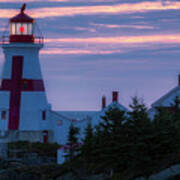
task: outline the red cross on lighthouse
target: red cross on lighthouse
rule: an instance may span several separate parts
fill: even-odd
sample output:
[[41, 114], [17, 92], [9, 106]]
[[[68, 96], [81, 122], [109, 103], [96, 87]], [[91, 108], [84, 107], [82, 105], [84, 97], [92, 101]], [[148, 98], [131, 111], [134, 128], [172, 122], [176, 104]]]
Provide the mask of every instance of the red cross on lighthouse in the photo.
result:
[[11, 130], [17, 130], [19, 127], [20, 114], [21, 100], [21, 96], [23, 91], [27, 92], [31, 91], [45, 91], [43, 81], [41, 80], [23, 79], [22, 75], [23, 73], [23, 67], [24, 57], [22, 56], [13, 56], [12, 58], [12, 62], [11, 79], [3, 79], [2, 82], [1, 86], [0, 91], [10, 91], [9, 112], [9, 116], [8, 129]]

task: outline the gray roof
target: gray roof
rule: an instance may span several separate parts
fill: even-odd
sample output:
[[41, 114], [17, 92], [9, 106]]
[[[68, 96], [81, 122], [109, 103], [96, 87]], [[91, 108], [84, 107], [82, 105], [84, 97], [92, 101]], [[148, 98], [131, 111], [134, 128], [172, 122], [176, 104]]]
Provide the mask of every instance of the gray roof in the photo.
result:
[[180, 92], [180, 86], [178, 86], [174, 88], [160, 98], [152, 104], [152, 107], [161, 106], [163, 105], [163, 102], [173, 95], [176, 96], [178, 96], [178, 92]]

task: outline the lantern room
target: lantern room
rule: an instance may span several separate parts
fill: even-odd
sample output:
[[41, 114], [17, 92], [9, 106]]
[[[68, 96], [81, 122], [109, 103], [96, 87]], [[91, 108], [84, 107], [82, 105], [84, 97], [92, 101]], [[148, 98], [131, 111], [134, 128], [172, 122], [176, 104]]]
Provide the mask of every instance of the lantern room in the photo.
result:
[[10, 19], [10, 42], [16, 42], [33, 43], [34, 41], [33, 29], [34, 23], [34, 19], [30, 17], [24, 13], [25, 8], [25, 4], [21, 9], [21, 12], [17, 15], [14, 17]]
[[8, 27], [10, 28], [5, 28], [5, 30], [2, 37], [0, 37], [0, 44], [19, 43], [32, 43], [44, 45], [43, 44], [44, 39], [42, 34], [38, 27], [33, 18], [24, 13], [26, 6], [26, 4], [24, 4], [21, 8], [20, 13], [13, 17], [9, 20], [9, 23]]
[[24, 4], [21, 8], [20, 13], [9, 20], [9, 24], [8, 27], [10, 28], [5, 28], [5, 30], [2, 36], [1, 38], [0, 36], [0, 44], [19, 43], [28, 43], [43, 44], [44, 39], [41, 32], [38, 27], [33, 18], [24, 13], [26, 6], [26, 4]]

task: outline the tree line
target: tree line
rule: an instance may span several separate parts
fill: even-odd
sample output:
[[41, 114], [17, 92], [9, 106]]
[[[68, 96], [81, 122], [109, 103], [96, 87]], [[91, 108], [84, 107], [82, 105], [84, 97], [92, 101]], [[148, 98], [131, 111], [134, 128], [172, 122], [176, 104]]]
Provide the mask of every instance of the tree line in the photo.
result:
[[[180, 101], [177, 96], [169, 108], [157, 107], [157, 112], [153, 119], [149, 119], [147, 108], [143, 101], [137, 97], [133, 97], [130, 105], [131, 111], [127, 112], [121, 110], [116, 106], [109, 107], [108, 109], [100, 119], [100, 123], [94, 127], [90, 124], [88, 124], [84, 132], [84, 139], [78, 139], [79, 129], [72, 125], [70, 126], [67, 144], [70, 148], [66, 151], [67, 163], [70, 163], [72, 167], [78, 164], [82, 166], [88, 173], [107, 173], [115, 179], [133, 179], [140, 176], [148, 177], [174, 162], [180, 160], [180, 108], [179, 110]], [[81, 146], [76, 145], [82, 142]]]

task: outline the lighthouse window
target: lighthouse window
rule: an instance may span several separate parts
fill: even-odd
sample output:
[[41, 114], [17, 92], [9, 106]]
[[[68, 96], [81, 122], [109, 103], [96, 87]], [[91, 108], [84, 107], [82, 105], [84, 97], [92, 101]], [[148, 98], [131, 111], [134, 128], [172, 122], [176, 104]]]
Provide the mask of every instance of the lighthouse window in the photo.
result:
[[16, 26], [16, 34], [20, 35], [22, 30], [21, 23], [17, 23]]
[[16, 34], [19, 35], [27, 35], [28, 33], [28, 24], [26, 23], [17, 23], [16, 26]]
[[42, 120], [46, 120], [46, 111], [42, 111]]
[[29, 23], [26, 25], [28, 26], [27, 30], [27, 34], [30, 35], [32, 35], [33, 31], [32, 33], [32, 25], [33, 24]]
[[28, 24], [24, 23], [20, 26], [24, 29], [23, 30], [22, 34], [27, 35], [28, 34], [27, 29], [27, 25]]
[[1, 119], [4, 120], [6, 119], [6, 111], [2, 111], [1, 114]]
[[15, 23], [12, 23], [11, 26], [11, 34], [14, 35], [15, 35], [16, 31], [16, 27]]
[[13, 35], [32, 35], [33, 33], [33, 24], [31, 23], [11, 23], [10, 26], [10, 34]]

